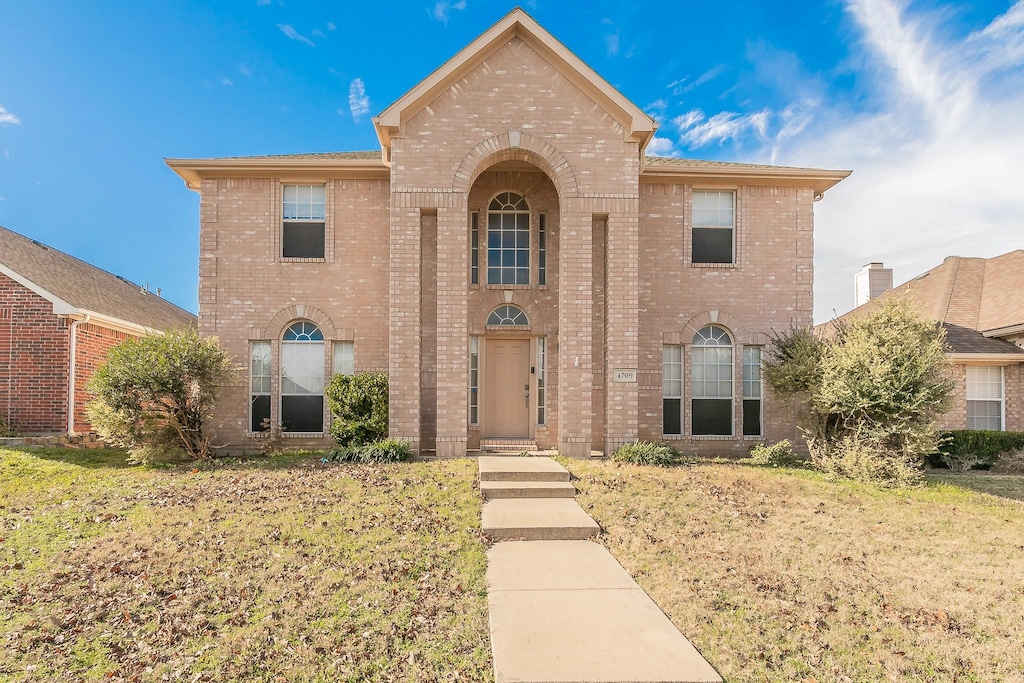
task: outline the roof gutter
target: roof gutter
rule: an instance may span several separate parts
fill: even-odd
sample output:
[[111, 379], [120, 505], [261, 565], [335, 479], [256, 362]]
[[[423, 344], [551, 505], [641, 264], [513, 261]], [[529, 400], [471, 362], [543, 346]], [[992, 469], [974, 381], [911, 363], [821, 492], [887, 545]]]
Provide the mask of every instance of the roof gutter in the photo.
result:
[[983, 331], [982, 334], [986, 337], [1001, 337], [1012, 336], [1018, 334], [1024, 334], [1024, 323], [1017, 324]]
[[188, 159], [164, 158], [165, 164], [183, 179], [187, 188], [199, 192], [203, 177], [237, 177], [241, 176], [261, 177], [300, 176], [323, 177], [389, 177], [389, 169], [382, 159], [329, 159], [283, 158], [256, 159], [252, 158]]
[[821, 197], [825, 192], [850, 175], [852, 171], [838, 170], [790, 168], [790, 167], [761, 168], [675, 164], [668, 166], [646, 164], [640, 181], [662, 180], [667, 181], [684, 177], [709, 182], [751, 183], [770, 184], [782, 184], [794, 186], [812, 187], [815, 193], [816, 199]]
[[1024, 363], [1024, 352], [1018, 353], [950, 353], [946, 355], [954, 364], [963, 365], [1002, 365], [1020, 363]]

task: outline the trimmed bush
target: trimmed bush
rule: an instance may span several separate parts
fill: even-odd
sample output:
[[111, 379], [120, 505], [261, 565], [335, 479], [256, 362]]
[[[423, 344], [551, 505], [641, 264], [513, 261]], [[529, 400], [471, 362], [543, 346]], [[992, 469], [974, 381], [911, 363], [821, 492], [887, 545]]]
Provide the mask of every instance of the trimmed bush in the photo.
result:
[[412, 459], [411, 445], [408, 441], [392, 438], [387, 438], [373, 443], [340, 448], [331, 452], [330, 459], [336, 461], [369, 464], [404, 462]]
[[785, 439], [771, 445], [763, 444], [754, 444], [749, 450], [749, 462], [754, 465], [765, 467], [793, 467], [802, 465], [802, 461], [794, 454], [790, 440]]
[[[1024, 432], [1009, 432], [986, 430], [951, 430], [940, 433], [941, 442], [936, 458], [951, 469], [961, 471], [972, 468], [989, 469], [999, 458], [1001, 454], [1018, 449], [1024, 448]], [[929, 460], [935, 465], [936, 456]]]
[[325, 391], [333, 418], [329, 432], [342, 447], [367, 445], [384, 439], [388, 436], [388, 404], [389, 400], [388, 375], [384, 372], [364, 372], [353, 375], [335, 375], [330, 382]]
[[813, 441], [809, 442], [809, 447], [819, 469], [824, 472], [867, 483], [871, 483], [887, 488], [907, 488], [919, 485], [923, 478], [920, 459], [915, 453], [886, 449], [875, 439], [870, 437], [865, 439], [853, 434], [828, 444], [827, 457], [821, 453], [822, 443]]
[[17, 435], [16, 432], [10, 424], [6, 416], [0, 413], [0, 438], [7, 437], [13, 437]]
[[643, 441], [624, 445], [615, 450], [611, 457], [612, 461], [643, 465], [650, 465], [664, 467], [675, 465], [682, 462], [681, 453], [669, 446]]

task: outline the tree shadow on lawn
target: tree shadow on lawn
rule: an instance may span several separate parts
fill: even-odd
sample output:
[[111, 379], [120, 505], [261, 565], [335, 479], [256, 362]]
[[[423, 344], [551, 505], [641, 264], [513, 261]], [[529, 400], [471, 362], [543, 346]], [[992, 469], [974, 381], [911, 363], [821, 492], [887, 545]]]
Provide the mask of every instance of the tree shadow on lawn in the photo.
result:
[[984, 471], [970, 471], [962, 473], [955, 473], [948, 470], [933, 471], [926, 473], [926, 481], [955, 486], [977, 492], [1024, 502], [1024, 475], [1012, 475], [994, 474]]

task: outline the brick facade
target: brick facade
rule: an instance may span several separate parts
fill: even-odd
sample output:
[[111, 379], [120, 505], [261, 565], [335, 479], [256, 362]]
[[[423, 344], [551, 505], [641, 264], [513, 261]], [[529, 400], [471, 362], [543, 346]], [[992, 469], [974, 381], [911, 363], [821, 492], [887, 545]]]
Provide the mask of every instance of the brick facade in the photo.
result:
[[86, 405], [92, 398], [86, 387], [95, 370], [105, 360], [108, 350], [134, 335], [86, 322], [75, 325], [75, 368], [74, 433], [85, 434], [92, 432], [86, 413]]
[[[481, 379], [496, 357], [487, 351], [506, 341], [529, 345], [528, 367], [519, 380], [501, 388], [478, 381], [479, 398], [503, 392], [509, 401], [526, 400], [529, 423], [518, 437], [572, 456], [588, 456], [640, 438], [662, 441], [662, 344], [681, 344], [685, 349], [704, 323], [725, 327], [734, 343], [734, 436], [694, 438], [685, 408], [683, 435], [669, 439], [687, 450], [740, 453], [756, 439], [742, 436], [742, 348], [765, 343], [770, 329], [812, 322], [813, 202], [846, 173], [649, 160], [645, 171], [643, 150], [655, 124], [517, 10], [375, 120], [383, 147], [381, 161], [365, 153], [168, 162], [201, 195], [200, 328], [203, 335], [216, 335], [247, 368], [251, 341], [269, 340], [272, 350], [272, 424], [280, 418], [281, 334], [295, 320], [310, 320], [324, 332], [324, 373], [330, 373], [330, 340], [353, 341], [356, 370], [387, 369], [391, 386], [390, 432], [445, 457], [478, 447], [501, 415], [488, 414], [482, 399], [476, 421], [470, 419], [470, 345], [478, 343]], [[488, 233], [488, 204], [505, 191], [522, 195], [529, 206], [529, 284], [487, 283]], [[735, 264], [691, 266], [691, 204], [693, 188], [730, 190], [736, 194]], [[323, 184], [326, 200], [325, 259], [281, 259], [281, 187], [293, 183]], [[248, 431], [248, 379], [224, 390], [215, 440], [237, 449], [254, 449], [265, 435]], [[762, 441], [795, 436], [791, 414], [766, 397]], [[490, 313], [505, 303], [521, 308], [530, 323], [506, 327], [486, 324]], [[537, 412], [541, 344], [546, 350], [546, 416], [542, 423]], [[470, 282], [472, 215], [478, 215], [479, 283]], [[540, 217], [546, 221], [546, 283], [539, 282]], [[330, 445], [327, 434], [293, 434], [294, 444]]]

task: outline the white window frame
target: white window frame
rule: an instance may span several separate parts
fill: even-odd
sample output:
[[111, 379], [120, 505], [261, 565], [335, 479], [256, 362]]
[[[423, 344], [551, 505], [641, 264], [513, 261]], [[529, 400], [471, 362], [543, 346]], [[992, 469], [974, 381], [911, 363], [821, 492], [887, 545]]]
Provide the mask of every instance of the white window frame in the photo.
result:
[[479, 358], [480, 340], [479, 336], [471, 336], [469, 342], [469, 354], [468, 421], [469, 425], [474, 426], [479, 426], [479, 400], [480, 366]]
[[[252, 340], [250, 344], [250, 363], [249, 367], [250, 383], [250, 399], [248, 415], [248, 432], [253, 433], [259, 433], [269, 431], [273, 425], [268, 425], [266, 429], [253, 430], [253, 408], [256, 397], [267, 396], [270, 409], [266, 418], [272, 421], [272, 379], [273, 375], [272, 364], [272, 343], [268, 340]], [[266, 357], [266, 373], [256, 374], [256, 348], [265, 349]]]
[[546, 425], [546, 417], [547, 413], [546, 406], [547, 387], [546, 374], [546, 337], [542, 336], [537, 338], [537, 355], [536, 366], [537, 388], [537, 422], [538, 426]]
[[[282, 183], [281, 191], [281, 257], [288, 260], [292, 259], [307, 260], [325, 260], [327, 255], [327, 223], [326, 219], [327, 197], [326, 183], [299, 184], [295, 183]], [[322, 224], [324, 237], [323, 250], [322, 256], [291, 256], [285, 255], [285, 233], [289, 224], [317, 224]], [[308, 200], [297, 198], [289, 199], [289, 193], [298, 193], [305, 189], [309, 189], [310, 195]]]
[[[284, 422], [284, 398], [292, 396], [321, 396], [321, 404], [320, 431], [298, 431], [292, 433], [309, 434], [322, 434], [327, 430], [323, 413], [323, 406], [326, 405], [324, 367], [325, 342], [322, 331], [315, 323], [307, 320], [300, 320], [289, 324], [282, 335], [279, 372], [280, 376], [279, 421]], [[298, 349], [305, 345], [310, 345], [319, 349], [320, 366], [320, 382], [319, 393], [310, 391], [306, 392], [285, 392], [287, 365], [287, 358], [291, 349]], [[305, 333], [308, 338], [304, 339], [289, 340], [285, 338], [294, 326], [301, 323], [313, 329]]]
[[354, 342], [350, 341], [334, 341], [332, 344], [332, 375], [355, 375]]
[[[709, 267], [731, 265], [737, 264], [737, 192], [733, 189], [694, 189], [691, 193], [691, 212], [690, 251], [689, 258], [691, 265]], [[730, 230], [731, 256], [730, 261], [698, 261], [694, 259], [695, 230]], [[704, 208], [698, 211], [697, 206], [697, 196], [703, 197], [706, 202], [709, 197], [714, 196], [719, 199], [724, 196], [729, 196], [731, 200], [731, 206], [728, 213], [730, 220], [727, 224], [722, 220], [723, 212], [721, 206], [711, 209]], [[717, 217], [713, 220], [709, 219], [711, 213], [715, 213]]]
[[[506, 191], [497, 194], [488, 204], [486, 233], [487, 237], [486, 260], [486, 283], [490, 286], [517, 286], [521, 287], [531, 285], [530, 266], [532, 258], [530, 208], [525, 196], [517, 192]], [[514, 236], [512, 246], [506, 246], [500, 243], [504, 235], [510, 232]], [[515, 263], [509, 266], [501, 263], [510, 249]], [[526, 266], [518, 266], [518, 255], [525, 250], [526, 254]], [[518, 234], [525, 231], [526, 235], [525, 247], [518, 246]], [[499, 264], [492, 267], [491, 262], [492, 250], [497, 250]], [[498, 246], [491, 247], [492, 235], [496, 231], [498, 235]], [[512, 273], [512, 282], [504, 282], [507, 271]], [[498, 281], [493, 281], [491, 275], [496, 268]], [[525, 281], [520, 281], [520, 273], [525, 268]], [[512, 224], [511, 230], [506, 224], [506, 218], [511, 218]], [[498, 217], [497, 226], [492, 225], [492, 217]], [[525, 228], [522, 227], [521, 221], [525, 221]]]
[[[742, 399], [744, 403], [742, 407], [743, 413], [743, 419], [741, 429], [744, 437], [759, 437], [764, 435], [764, 399], [762, 365], [762, 346], [743, 346], [743, 394]], [[745, 423], [746, 406], [745, 402], [749, 400], [757, 400], [759, 404], [758, 422], [760, 429], [758, 434], [746, 434]], [[756, 355], [756, 359], [751, 358]]]
[[[662, 418], [662, 434], [666, 437], [679, 437], [683, 435], [684, 429], [684, 402], [683, 398], [684, 384], [684, 361], [683, 346], [679, 344], [664, 344], [662, 348], [662, 383], [663, 387]], [[665, 430], [666, 423], [665, 404], [666, 400], [678, 400], [679, 412], [678, 416], [679, 432], [669, 432]]]
[[[981, 403], [999, 403], [999, 428], [992, 431], [1005, 431], [1006, 427], [1005, 412], [1005, 374], [1003, 366], [972, 366], [968, 365], [965, 369], [966, 399], [968, 409], [972, 402]], [[976, 374], [982, 370], [989, 371], [998, 370], [998, 381], [987, 379], [976, 378], [972, 379], [971, 375]], [[990, 395], [978, 396], [980, 386], [998, 387], [998, 399]], [[965, 425], [967, 429], [979, 429], [970, 423], [971, 418], [967, 409], [965, 416]]]
[[[736, 431], [735, 418], [735, 344], [729, 331], [720, 325], [710, 324], [703, 327], [695, 334], [690, 350], [690, 371], [691, 375], [690, 390], [691, 409], [690, 414], [690, 432], [693, 437], [708, 438], [734, 437]], [[729, 424], [729, 432], [724, 434], [696, 433], [692, 425], [695, 413], [694, 402], [701, 400], [727, 400], [730, 407]], [[710, 352], [728, 348], [729, 354], [729, 362], [707, 362], [706, 357]], [[728, 368], [728, 378], [723, 380], [719, 375], [720, 368]], [[716, 377], [712, 380], [707, 377], [709, 368], [715, 368]], [[728, 395], [722, 395], [720, 390], [724, 384], [730, 389]], [[698, 366], [702, 369], [702, 378], [696, 378]], [[714, 392], [709, 395], [708, 390], [713, 383]], [[729, 344], [717, 343], [723, 337]], [[721, 335], [711, 336], [717, 331]], [[713, 344], [708, 342], [717, 341]]]

